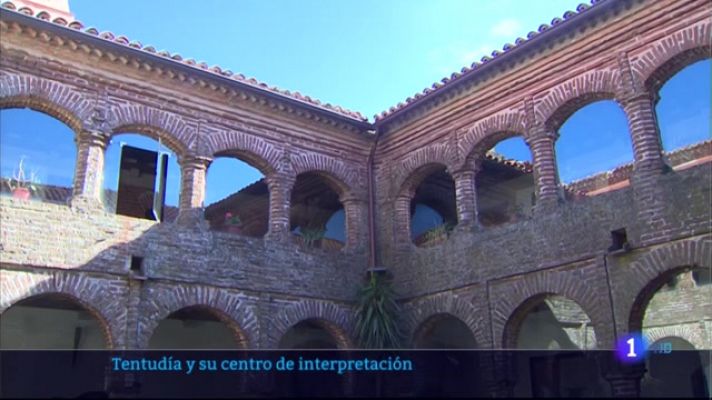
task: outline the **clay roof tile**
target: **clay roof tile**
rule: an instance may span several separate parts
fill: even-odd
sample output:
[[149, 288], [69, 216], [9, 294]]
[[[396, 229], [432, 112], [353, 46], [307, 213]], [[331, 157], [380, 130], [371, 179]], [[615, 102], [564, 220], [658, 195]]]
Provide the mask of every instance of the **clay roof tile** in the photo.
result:
[[[551, 26], [547, 24], [542, 24], [538, 27], [538, 31], [532, 31], [527, 34], [527, 38], [520, 37], [516, 39], [514, 44], [508, 43], [503, 46], [502, 51], [496, 50], [492, 51], [491, 56], [482, 56], [481, 63], [483, 64], [488, 62], [515, 48], [528, 42], [528, 39], [531, 39], [541, 33], [561, 24], [567, 20], [574, 18], [577, 15], [588, 10], [593, 6], [606, 0], [591, 0], [591, 6], [584, 4], [580, 4], [575, 11], [568, 11], [563, 14], [563, 19], [556, 17], [551, 22]], [[450, 79], [445, 78], [441, 81], [447, 84], [434, 83], [431, 88], [425, 88], [421, 93], [426, 96], [433, 92], [436, 92], [443, 88], [452, 84], [454, 80], [461, 76], [455, 76]], [[403, 107], [391, 107], [387, 110], [375, 116], [376, 121], [381, 120], [389, 116]], [[481, 64], [474, 61], [469, 69], [465, 68], [462, 69], [463, 74], [473, 73], [473, 70], [477, 69]], [[414, 98], [419, 99], [418, 94]], [[412, 100], [406, 102], [410, 104]]]
[[[283, 90], [259, 81], [254, 78], [249, 78], [248, 83], [274, 93], [308, 103], [312, 105], [321, 107], [328, 111], [340, 114], [347, 117], [362, 121], [366, 121], [366, 119], [361, 113], [326, 104], [307, 96], [298, 96], [290, 95], [289, 91]], [[41, 11], [36, 14], [35, 11], [28, 7], [22, 7], [19, 11], [13, 1], [6, 1], [0, 4], [3, 9], [18, 12], [44, 20], [51, 21], [55, 24], [63, 26], [67, 26], [79, 30], [83, 28], [83, 24], [77, 20], [68, 21], [61, 17], [52, 19], [52, 15], [45, 11]], [[170, 59], [223, 76], [228, 76], [235, 80], [244, 82], [246, 78], [241, 74], [234, 74], [228, 70], [222, 70], [219, 66], [210, 67], [204, 62], [196, 63], [195, 60], [190, 59], [183, 62], [183, 57], [179, 54], [172, 54], [163, 50], [156, 54]], [[157, 53], [153, 46], [142, 47], [141, 43], [137, 41], [130, 41], [127, 37], [123, 36], [116, 37], [112, 32], [100, 32], [95, 28], [87, 28], [83, 32], [91, 35], [98, 36], [103, 39], [138, 49], [141, 49], [149, 53]]]

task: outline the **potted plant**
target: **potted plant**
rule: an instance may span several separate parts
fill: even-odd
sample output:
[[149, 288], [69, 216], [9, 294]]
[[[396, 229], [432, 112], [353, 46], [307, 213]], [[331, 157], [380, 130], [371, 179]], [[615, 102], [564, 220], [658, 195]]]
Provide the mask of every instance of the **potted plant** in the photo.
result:
[[454, 229], [455, 225], [449, 222], [448, 222], [432, 228], [427, 231], [421, 235], [416, 239], [416, 245], [423, 246], [432, 246], [443, 242], [447, 240], [447, 239]]
[[238, 233], [238, 234], [242, 233], [242, 222], [239, 216], [230, 212], [225, 212], [225, 223], [226, 231], [233, 233]]
[[517, 222], [526, 219], [526, 213], [524, 207], [520, 204], [512, 204], [507, 211], [509, 219], [509, 222]]
[[37, 191], [39, 182], [36, 171], [31, 171], [28, 177], [24, 167], [24, 157], [19, 160], [18, 168], [13, 172], [13, 176], [8, 183], [14, 198], [25, 200], [29, 200], [32, 193]]
[[323, 238], [325, 234], [325, 228], [304, 228], [299, 230], [302, 237], [303, 243], [308, 247], [319, 247]]

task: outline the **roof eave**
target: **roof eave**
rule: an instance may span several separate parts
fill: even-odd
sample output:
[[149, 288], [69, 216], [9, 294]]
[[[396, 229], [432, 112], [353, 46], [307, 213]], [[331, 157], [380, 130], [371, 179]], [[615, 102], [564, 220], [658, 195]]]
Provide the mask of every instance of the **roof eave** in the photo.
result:
[[564, 35], [586, 23], [609, 12], [624, 3], [633, 3], [637, 0], [601, 0], [600, 3], [577, 15], [556, 25], [551, 26], [548, 30], [542, 32], [523, 43], [482, 64], [478, 67], [470, 70], [455, 78], [432, 92], [414, 100], [402, 107], [397, 109], [383, 117], [374, 121], [374, 127], [379, 128], [391, 122], [396, 118], [426, 102], [453, 90], [481, 74], [487, 73], [507, 62], [511, 62], [515, 57], [525, 55], [533, 51], [558, 35]]
[[39, 30], [43, 30], [75, 40], [80, 41], [110, 49], [117, 52], [147, 59], [159, 65], [172, 68], [190, 75], [198, 76], [204, 79], [217, 81], [228, 86], [236, 87], [247, 92], [253, 93], [303, 109], [354, 126], [363, 131], [373, 129], [373, 125], [366, 120], [354, 118], [332, 111], [283, 95], [222, 76], [188, 65], [174, 61], [158, 55], [103, 39], [69, 27], [63, 26], [10, 10], [0, 8], [3, 20], [16, 22]]

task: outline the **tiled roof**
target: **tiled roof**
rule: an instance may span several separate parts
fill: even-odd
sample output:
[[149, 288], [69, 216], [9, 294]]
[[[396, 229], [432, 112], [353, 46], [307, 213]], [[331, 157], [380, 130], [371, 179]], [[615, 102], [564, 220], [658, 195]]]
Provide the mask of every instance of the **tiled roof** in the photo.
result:
[[531, 163], [526, 161], [520, 161], [512, 159], [509, 159], [502, 155], [493, 151], [488, 151], [485, 156], [487, 160], [491, 160], [510, 167], [525, 173], [532, 173], [533, 167]]
[[254, 182], [235, 192], [230, 194], [224, 198], [214, 202], [206, 207], [205, 211], [206, 215], [210, 215], [225, 207], [228, 204], [233, 202], [244, 194], [249, 193], [260, 191], [264, 187], [266, 186], [266, 182], [265, 178], [260, 178]]
[[532, 31], [528, 33], [527, 38], [518, 37], [513, 43], [508, 43], [503, 46], [502, 50], [496, 50], [492, 51], [491, 56], [484, 56], [479, 62], [475, 62], [468, 66], [463, 67], [460, 72], [454, 72], [449, 77], [445, 77], [439, 82], [435, 82], [430, 87], [426, 88], [394, 106], [374, 116], [375, 121], [380, 121], [424, 98], [440, 92], [446, 87], [450, 87], [453, 83], [461, 81], [465, 78], [477, 73], [485, 65], [493, 60], [503, 56], [510, 52], [514, 49], [525, 45], [532, 39], [544, 32], [555, 29], [587, 11], [598, 4], [608, 0], [590, 0], [591, 5], [583, 4], [578, 5], [575, 11], [568, 11], [563, 14], [562, 18], [554, 18], [550, 24], [543, 24], [539, 26], [537, 31]]
[[[336, 105], [332, 105], [304, 95], [275, 87], [259, 81], [254, 78], [245, 76], [217, 66], [210, 66], [204, 62], [200, 62], [163, 50], [159, 51], [149, 45], [144, 46], [139, 41], [132, 41], [125, 36], [118, 36], [110, 32], [102, 32], [92, 27], [87, 28], [78, 20], [68, 21], [64, 18], [54, 18], [46, 11], [35, 11], [28, 7], [24, 7], [17, 10], [15, 4], [11, 1], [5, 1], [1, 7], [74, 29], [99, 38], [153, 54], [178, 63], [202, 70], [289, 98], [360, 121], [368, 121], [360, 112], [348, 110]], [[556, 30], [601, 3], [609, 2], [613, 0], [590, 0], [591, 5], [583, 3], [576, 7], [576, 11], [566, 11], [561, 18], [554, 18], [550, 24], [541, 24], [536, 31], [529, 32], [526, 38], [520, 37], [513, 42], [505, 44], [502, 49], [492, 51], [491, 56], [485, 56], [480, 60], [462, 68], [460, 72], [455, 72], [412, 96], [392, 107], [374, 116], [376, 123], [424, 99], [442, 91], [447, 88], [479, 72], [487, 63], [507, 55], [514, 49], [522, 47], [544, 32]]]
[[189, 58], [185, 58], [179, 54], [163, 50], [159, 51], [152, 46], [143, 44], [139, 41], [131, 40], [125, 36], [106, 31], [102, 32], [92, 27], [85, 28], [84, 24], [77, 20], [70, 20], [60, 17], [55, 17], [45, 10], [34, 10], [29, 7], [18, 8], [12, 1], [5, 1], [0, 6], [4, 9], [14, 11], [62, 26], [70, 28], [112, 42], [159, 56], [169, 60], [212, 73], [219, 76], [229, 78], [241, 83], [286, 97], [332, 112], [360, 121], [368, 120], [361, 113], [345, 109], [337, 105], [322, 102], [309, 96], [271, 86], [254, 78], [230, 71], [217, 66], [210, 66], [204, 62], [199, 62]]
[[[72, 196], [72, 188], [70, 187], [42, 184], [36, 184], [34, 190], [31, 190], [31, 195], [34, 198], [44, 202], [67, 204]], [[117, 192], [109, 189], [104, 189], [103, 194], [103, 200], [106, 211], [113, 213], [116, 209], [116, 204]], [[163, 220], [166, 222], [174, 222], [178, 216], [179, 208], [174, 206], [166, 205], [164, 208], [164, 213]], [[0, 177], [0, 195], [8, 196], [13, 194], [10, 183], [11, 179], [6, 177]]]
[[[565, 189], [584, 195], [589, 192], [594, 190], [600, 186], [608, 186], [621, 183], [629, 179], [635, 166], [632, 162], [620, 165], [609, 171], [599, 172], [594, 174], [563, 185]], [[705, 162], [712, 154], [712, 140], [705, 141], [693, 144], [665, 153], [665, 157], [669, 166], [675, 170], [694, 161]]]

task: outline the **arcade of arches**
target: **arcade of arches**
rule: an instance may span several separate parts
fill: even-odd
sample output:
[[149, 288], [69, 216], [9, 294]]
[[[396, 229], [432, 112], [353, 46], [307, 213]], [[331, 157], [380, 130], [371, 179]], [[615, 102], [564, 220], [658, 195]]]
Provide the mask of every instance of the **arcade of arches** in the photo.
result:
[[[639, 331], [654, 345], [681, 349], [712, 350], [711, 220], [710, 53], [710, 3], [691, 0], [667, 1], [596, 2], [546, 26], [481, 63], [370, 121], [353, 112], [243, 80], [219, 68], [209, 68], [106, 33], [41, 18], [29, 7], [16, 12], [12, 0], [3, 3], [0, 93], [0, 349], [47, 349], [220, 348], [345, 349], [357, 347], [352, 330], [357, 289], [367, 268], [385, 266], [404, 311], [405, 345], [412, 348], [577, 350], [612, 349], [618, 336]], [[515, 395], [607, 395], [609, 390], [631, 395], [640, 377], [642, 393], [665, 391], [669, 395], [709, 395], [710, 360], [653, 358], [639, 378], [617, 371], [609, 382], [577, 381], [576, 365], [590, 366], [594, 359], [520, 359], [514, 366], [522, 380], [505, 382]], [[538, 394], [531, 391], [540, 371], [560, 371], [559, 381]], [[690, 378], [685, 385], [668, 381], [672, 373]]]

